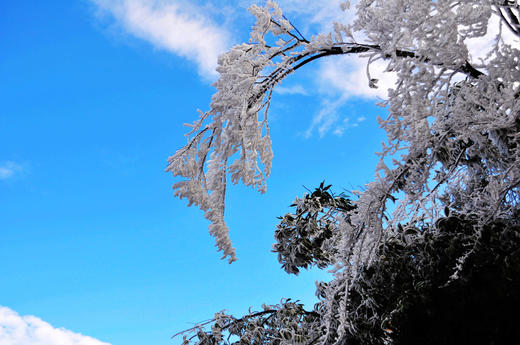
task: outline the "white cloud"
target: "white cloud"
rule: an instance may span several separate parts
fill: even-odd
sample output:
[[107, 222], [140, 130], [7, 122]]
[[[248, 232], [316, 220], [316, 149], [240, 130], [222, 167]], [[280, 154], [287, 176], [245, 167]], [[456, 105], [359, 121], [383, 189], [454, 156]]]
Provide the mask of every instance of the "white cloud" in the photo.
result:
[[333, 134], [341, 137], [347, 129], [357, 127], [367, 119], [363, 116], [358, 116], [354, 121], [348, 116], [342, 115], [341, 108], [346, 103], [347, 99], [344, 97], [338, 97], [334, 102], [327, 98], [322, 99], [321, 104], [321, 110], [314, 116], [311, 124], [304, 134], [304, 137], [310, 138], [316, 131], [320, 138], [330, 132]]
[[388, 89], [395, 86], [396, 77], [394, 73], [384, 72], [386, 65], [384, 61], [375, 61], [370, 66], [370, 75], [371, 79], [377, 79], [377, 88], [370, 88], [366, 69], [367, 63], [366, 58], [352, 56], [341, 56], [334, 59], [327, 59], [321, 64], [319, 73], [320, 79], [319, 81], [322, 93], [340, 94], [345, 98], [358, 97], [368, 99], [386, 99]]
[[63, 328], [55, 328], [48, 323], [34, 316], [21, 316], [17, 313], [9, 308], [0, 306], [0, 345], [93, 345], [110, 345], [109, 343], [103, 342], [91, 337], [70, 331]]
[[22, 166], [14, 162], [10, 161], [5, 161], [7, 162], [0, 163], [0, 180], [5, 180], [13, 177], [17, 174], [22, 171]]
[[[326, 99], [322, 100], [321, 109], [313, 118], [310, 126], [303, 135], [307, 138], [311, 137], [314, 131], [317, 131], [319, 136], [322, 137], [331, 129], [333, 125], [336, 125], [336, 129], [338, 129], [337, 123], [339, 118], [338, 111], [339, 106], [343, 103], [342, 99], [334, 101], [330, 101]], [[343, 131], [335, 133], [338, 135], [342, 135]]]
[[302, 85], [298, 84], [296, 85], [290, 86], [288, 87], [278, 86], [273, 90], [277, 93], [284, 95], [297, 95], [295, 94], [302, 95], [308, 95], [307, 91], [304, 89]]
[[100, 13], [111, 14], [119, 26], [135, 37], [151, 42], [155, 47], [166, 50], [196, 63], [198, 67], [199, 74], [209, 79], [213, 79], [217, 74], [215, 70], [217, 63], [218, 56], [230, 46], [230, 35], [228, 31], [214, 22], [205, 11], [193, 3], [183, 1], [151, 0], [91, 0], [98, 8]]

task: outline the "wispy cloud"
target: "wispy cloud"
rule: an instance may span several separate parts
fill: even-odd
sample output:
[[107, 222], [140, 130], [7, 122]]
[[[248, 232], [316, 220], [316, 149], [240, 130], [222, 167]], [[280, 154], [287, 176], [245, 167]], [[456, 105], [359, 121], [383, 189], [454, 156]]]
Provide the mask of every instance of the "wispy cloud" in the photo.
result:
[[[0, 180], [5, 180], [11, 178], [15, 176], [19, 173], [22, 172], [23, 169], [21, 165], [12, 161], [6, 161], [4, 162], [0, 162]], [[1, 342], [0, 345], [2, 345]]]
[[63, 328], [56, 328], [37, 317], [33, 316], [21, 316], [17, 313], [9, 308], [0, 306], [0, 345], [27, 345], [25, 344], [49, 345], [111, 345], [109, 343], [103, 342], [94, 338], [77, 333], [71, 331]]
[[306, 91], [302, 85], [298, 84], [291, 86], [288, 87], [278, 86], [273, 90], [277, 93], [284, 95], [308, 95], [307, 91]]
[[207, 13], [192, 2], [159, 0], [91, 0], [97, 7], [99, 13], [111, 15], [119, 27], [131, 35], [149, 42], [159, 49], [163, 49], [197, 63], [199, 74], [209, 79], [213, 79], [217, 74], [215, 70], [217, 63], [218, 56], [230, 46], [231, 39], [228, 31], [216, 23]]
[[334, 128], [333, 133], [334, 134], [338, 136], [342, 136], [347, 129], [350, 128], [358, 127], [360, 123], [365, 122], [366, 118], [362, 116], [361, 117], [357, 117], [355, 120], [351, 120], [351, 118], [347, 117], [342, 121], [342, 123]]
[[317, 74], [318, 78], [315, 82], [319, 85], [318, 89], [321, 96], [320, 110], [314, 117], [304, 136], [309, 138], [316, 132], [321, 137], [330, 133], [341, 137], [348, 128], [358, 127], [366, 118], [360, 117], [354, 119], [342, 115], [342, 107], [348, 103], [352, 98], [363, 99], [384, 100], [387, 96], [388, 89], [395, 86], [396, 76], [392, 73], [384, 72], [386, 66], [384, 62], [377, 61], [372, 63], [370, 69], [370, 79], [377, 79], [377, 88], [370, 88], [366, 67], [366, 60], [355, 56], [342, 56], [335, 59], [327, 59], [321, 63]]
[[344, 134], [347, 129], [357, 127], [367, 119], [363, 116], [359, 116], [354, 119], [348, 116], [342, 115], [341, 107], [347, 103], [345, 97], [339, 97], [332, 102], [328, 97], [321, 100], [321, 110], [314, 116], [310, 126], [304, 133], [304, 137], [308, 138], [312, 137], [315, 132], [317, 132], [318, 136], [322, 137], [329, 133], [333, 134], [340, 137]]
[[333, 126], [337, 124], [339, 117], [338, 110], [339, 106], [343, 103], [343, 100], [331, 101], [324, 99], [321, 105], [321, 109], [318, 113], [314, 115], [311, 124], [304, 134], [305, 138], [310, 138], [315, 131], [317, 131], [319, 136], [322, 137], [328, 132], [330, 131]]

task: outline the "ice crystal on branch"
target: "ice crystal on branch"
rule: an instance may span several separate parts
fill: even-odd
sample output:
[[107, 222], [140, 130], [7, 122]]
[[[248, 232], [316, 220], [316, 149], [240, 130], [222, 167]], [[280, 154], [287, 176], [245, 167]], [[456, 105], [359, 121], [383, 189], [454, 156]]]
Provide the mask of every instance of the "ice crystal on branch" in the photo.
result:
[[[464, 230], [454, 241], [472, 239], [462, 244], [470, 249], [453, 252], [453, 269], [446, 285], [463, 275], [467, 262], [479, 251], [484, 229], [506, 229], [513, 237], [517, 235], [520, 197], [520, 6], [517, 0], [422, 0], [358, 0], [356, 6], [356, 15], [353, 23], [335, 23], [333, 33], [322, 33], [306, 38], [284, 17], [279, 7], [271, 0], [262, 7], [254, 5], [249, 10], [257, 18], [248, 43], [235, 46], [219, 58], [217, 89], [208, 112], [202, 114], [193, 125], [186, 145], [169, 159], [168, 172], [185, 179], [173, 185], [176, 195], [201, 208], [211, 223], [209, 232], [216, 237], [217, 246], [231, 262], [236, 258], [224, 219], [225, 194], [228, 175], [233, 183], [242, 183], [264, 192], [271, 167], [272, 155], [267, 114], [273, 88], [290, 74], [314, 60], [335, 55], [357, 54], [368, 58], [367, 85], [377, 88], [377, 80], [370, 76], [370, 65], [375, 61], [386, 61], [386, 71], [396, 74], [396, 83], [383, 103], [389, 115], [378, 121], [388, 136], [380, 152], [374, 178], [343, 210], [340, 206], [341, 199], [329, 193], [323, 184], [312, 194], [296, 201], [296, 213], [286, 215], [278, 228], [275, 249], [284, 268], [291, 273], [297, 273], [299, 268], [315, 265], [322, 267], [332, 264], [335, 277], [330, 283], [321, 285], [318, 292], [322, 300], [317, 311], [320, 319], [319, 337], [309, 343], [340, 344], [367, 331], [363, 327], [372, 327], [387, 316], [378, 311], [378, 300], [366, 290], [371, 273], [386, 265], [385, 256], [423, 242], [423, 233], [435, 233], [428, 241], [437, 241], [443, 226], [438, 226], [443, 218], [456, 219]], [[394, 329], [388, 325], [382, 333], [368, 335], [370, 342], [382, 341]], [[473, 52], [468, 41], [486, 40], [486, 51]], [[409, 265], [423, 265], [406, 255], [399, 257]], [[284, 343], [282, 335], [271, 343]]]

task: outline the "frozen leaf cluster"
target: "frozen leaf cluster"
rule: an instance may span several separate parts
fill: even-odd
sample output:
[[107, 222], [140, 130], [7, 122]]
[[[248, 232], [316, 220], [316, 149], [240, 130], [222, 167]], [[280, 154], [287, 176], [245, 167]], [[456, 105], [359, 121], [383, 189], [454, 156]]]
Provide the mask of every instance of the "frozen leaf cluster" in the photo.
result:
[[336, 229], [338, 225], [338, 219], [342, 216], [344, 221], [348, 221], [348, 213], [355, 208], [344, 195], [334, 195], [330, 190], [331, 185], [325, 186], [323, 181], [311, 194], [306, 194], [301, 199], [297, 198], [291, 206], [296, 208], [294, 213], [288, 213], [281, 218], [274, 235], [276, 242], [273, 246], [273, 251], [278, 253], [278, 259], [286, 273], [298, 274], [300, 268], [307, 268], [311, 266], [316, 266], [320, 268], [325, 268], [333, 263], [337, 250], [339, 233]]

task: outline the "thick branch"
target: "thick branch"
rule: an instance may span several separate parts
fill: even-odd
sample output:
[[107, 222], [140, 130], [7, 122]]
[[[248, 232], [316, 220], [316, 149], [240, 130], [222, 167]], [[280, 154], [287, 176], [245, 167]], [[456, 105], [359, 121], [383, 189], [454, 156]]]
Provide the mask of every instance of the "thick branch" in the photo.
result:
[[[320, 58], [328, 56], [336, 55], [357, 54], [372, 51], [376, 51], [381, 52], [381, 47], [378, 45], [352, 44], [342, 44], [314, 52], [305, 52], [292, 58], [288, 65], [280, 67], [274, 70], [265, 80], [260, 83], [260, 88], [257, 93], [250, 97], [248, 104], [250, 109], [254, 105], [263, 94], [269, 89], [275, 86], [279, 81], [283, 80], [286, 76], [309, 63]], [[382, 57], [389, 59], [393, 57], [406, 58], [412, 58], [427, 62], [431, 62], [430, 58], [418, 55], [414, 52], [403, 50], [396, 50], [394, 54], [386, 54]], [[484, 73], [476, 69], [467, 60], [464, 64], [453, 69], [475, 79], [484, 75]], [[432, 62], [437, 66], [445, 66], [445, 64], [440, 62]]]

